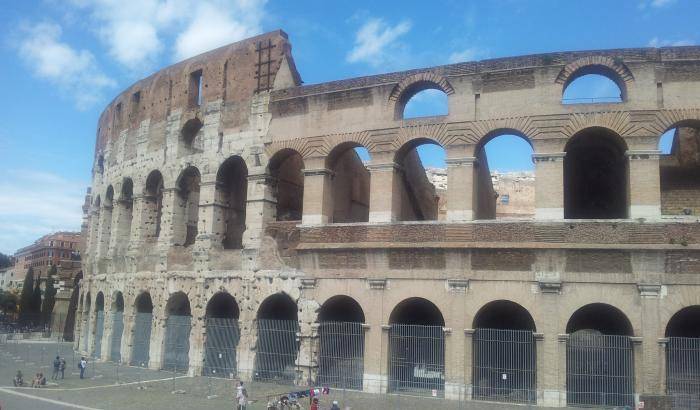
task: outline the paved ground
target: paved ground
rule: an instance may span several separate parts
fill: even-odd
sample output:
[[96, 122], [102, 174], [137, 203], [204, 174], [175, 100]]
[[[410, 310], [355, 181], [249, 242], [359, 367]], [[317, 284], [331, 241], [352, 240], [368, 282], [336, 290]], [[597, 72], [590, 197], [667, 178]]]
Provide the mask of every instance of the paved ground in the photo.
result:
[[[51, 342], [22, 341], [0, 344], [0, 405], [2, 410], [23, 409], [112, 409], [116, 410], [133, 409], [153, 410], [192, 409], [233, 409], [233, 381], [203, 377], [188, 377], [180, 374], [105, 363], [89, 363], [86, 379], [80, 380], [77, 365], [80, 357], [73, 354], [71, 344]], [[479, 402], [454, 401], [394, 395], [376, 395], [332, 389], [329, 395], [320, 396], [322, 408], [329, 408], [332, 400], [338, 400], [342, 407], [353, 409], [427, 409], [431, 408], [450, 409], [522, 409], [524, 406], [512, 406]], [[44, 372], [49, 380], [51, 376], [51, 362], [57, 354], [67, 359], [66, 379], [50, 382], [49, 386], [39, 389], [12, 387], [12, 379], [17, 369], [22, 370], [27, 382], [37, 372]], [[268, 400], [303, 387], [254, 382], [246, 384], [253, 403], [249, 408], [253, 410], [266, 409]], [[303, 408], [308, 408], [308, 399], [303, 404]]]

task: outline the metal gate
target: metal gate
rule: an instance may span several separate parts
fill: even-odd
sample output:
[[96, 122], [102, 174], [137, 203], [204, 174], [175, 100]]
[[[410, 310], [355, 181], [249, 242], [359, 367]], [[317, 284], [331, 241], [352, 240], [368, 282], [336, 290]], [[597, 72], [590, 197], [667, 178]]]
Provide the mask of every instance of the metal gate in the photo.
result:
[[237, 376], [237, 368], [236, 351], [240, 338], [240, 331], [237, 319], [221, 318], [207, 318], [206, 327], [206, 339], [204, 355], [204, 369], [203, 374], [207, 376], [233, 378]]
[[572, 405], [597, 406], [634, 406], [634, 369], [632, 344], [629, 336], [603, 335], [590, 333], [578, 332], [570, 335], [567, 344], [567, 404]]
[[389, 387], [390, 391], [407, 392], [444, 396], [444, 329], [440, 326], [432, 326], [392, 324], [389, 333], [390, 374]]
[[255, 380], [261, 380], [287, 382], [296, 380], [298, 369], [296, 362], [299, 346], [299, 341], [297, 335], [299, 328], [298, 321], [292, 320], [258, 319], [257, 324], [257, 352], [255, 362]]
[[166, 327], [164, 349], [163, 369], [176, 372], [186, 372], [189, 368], [189, 341], [191, 329], [191, 316], [170, 315], [166, 322]]
[[124, 327], [123, 316], [123, 312], [116, 312], [112, 314], [112, 334], [111, 341], [110, 360], [114, 362], [121, 362], [121, 344], [123, 331]]
[[329, 386], [339, 388], [362, 390], [363, 386], [364, 352], [364, 331], [362, 323], [352, 322], [322, 322], [319, 327], [319, 364], [317, 380], [317, 385]]
[[149, 360], [150, 342], [153, 316], [152, 313], [136, 313], [134, 322], [132, 351], [130, 365], [144, 367], [148, 367]]
[[536, 403], [536, 349], [534, 336], [531, 331], [495, 329], [476, 329], [473, 338], [473, 399], [520, 403]]
[[673, 409], [691, 409], [695, 410], [700, 408], [700, 338], [670, 337], [667, 346], [667, 391], [671, 398]]
[[93, 353], [93, 357], [99, 359], [101, 356], [101, 352], [102, 340], [104, 328], [104, 311], [96, 311], [95, 327], [94, 346]]

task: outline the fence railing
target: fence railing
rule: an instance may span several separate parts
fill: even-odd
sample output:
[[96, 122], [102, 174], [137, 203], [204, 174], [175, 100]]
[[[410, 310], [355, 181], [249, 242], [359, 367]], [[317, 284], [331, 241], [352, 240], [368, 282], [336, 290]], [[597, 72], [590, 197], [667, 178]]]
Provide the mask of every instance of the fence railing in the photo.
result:
[[675, 409], [700, 409], [700, 338], [670, 337], [666, 348], [667, 356], [667, 389], [668, 393], [672, 398], [672, 407]]

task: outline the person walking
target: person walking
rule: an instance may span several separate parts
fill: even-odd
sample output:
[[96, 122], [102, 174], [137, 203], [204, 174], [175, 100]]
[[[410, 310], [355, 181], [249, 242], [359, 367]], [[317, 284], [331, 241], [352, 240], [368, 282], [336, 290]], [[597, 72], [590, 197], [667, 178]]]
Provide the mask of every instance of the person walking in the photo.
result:
[[66, 362], [65, 358], [61, 358], [60, 363], [59, 370], [61, 375], [61, 379], [63, 380], [65, 375]]
[[237, 387], [236, 386], [237, 391], [236, 393], [237, 405], [237, 409], [240, 410], [246, 410], [247, 406], [248, 399], [248, 395], [247, 391], [244, 386], [242, 381], [239, 381]]
[[53, 372], [51, 378], [53, 380], [57, 380], [59, 374], [61, 362], [59, 356], [56, 356], [53, 362]]
[[86, 357], [81, 357], [80, 361], [78, 365], [80, 370], [80, 379], [84, 379], [84, 374], [87, 366], [87, 362], [85, 358]]

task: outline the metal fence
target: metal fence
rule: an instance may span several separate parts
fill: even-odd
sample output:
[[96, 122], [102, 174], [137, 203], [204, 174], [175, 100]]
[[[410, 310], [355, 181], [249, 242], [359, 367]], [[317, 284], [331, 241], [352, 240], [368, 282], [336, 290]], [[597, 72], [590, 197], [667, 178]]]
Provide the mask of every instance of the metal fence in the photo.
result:
[[297, 356], [299, 349], [299, 340], [297, 336], [299, 329], [298, 321], [293, 320], [258, 319], [257, 324], [257, 344], [254, 375], [255, 380], [261, 380], [287, 383], [296, 380], [299, 369], [296, 363]]
[[319, 327], [319, 348], [317, 384], [331, 387], [360, 390], [363, 388], [364, 359], [364, 329], [362, 323], [350, 322], [322, 322]]
[[189, 342], [191, 330], [191, 316], [179, 315], [171, 315], [167, 317], [165, 337], [162, 369], [175, 372], [187, 372], [189, 369]]
[[142, 367], [147, 367], [149, 362], [150, 341], [151, 335], [153, 315], [152, 313], [136, 313], [133, 328], [133, 335], [130, 365]]
[[204, 365], [203, 376], [233, 378], [237, 376], [237, 361], [236, 350], [240, 340], [240, 332], [238, 320], [230, 318], [207, 318], [206, 325], [206, 339], [204, 351]]
[[667, 346], [667, 392], [671, 398], [673, 409], [700, 409], [700, 338], [670, 337]]
[[114, 362], [121, 362], [121, 344], [124, 327], [123, 312], [116, 312], [112, 314], [112, 330], [111, 339], [110, 360]]
[[442, 397], [444, 393], [445, 372], [444, 359], [445, 346], [444, 339], [444, 329], [440, 326], [431, 326], [396, 324], [392, 324], [389, 331], [389, 392], [404, 392], [430, 395]]
[[101, 358], [101, 353], [102, 341], [104, 330], [104, 320], [105, 316], [103, 310], [101, 310], [96, 312], [95, 325], [94, 345], [93, 350], [93, 358]]
[[590, 333], [578, 332], [570, 335], [567, 344], [566, 356], [567, 366], [566, 380], [567, 392], [567, 404], [571, 405], [592, 406], [627, 406], [634, 407], [634, 374], [633, 351], [631, 340], [628, 336], [604, 335]]
[[534, 336], [531, 331], [495, 329], [476, 329], [473, 338], [473, 398], [480, 400], [521, 403], [536, 403], [536, 349]]

